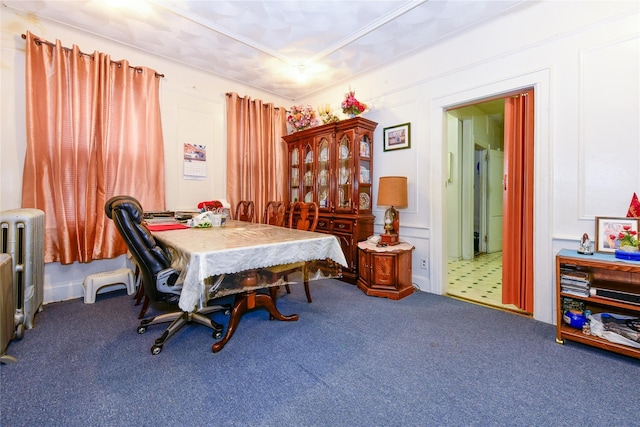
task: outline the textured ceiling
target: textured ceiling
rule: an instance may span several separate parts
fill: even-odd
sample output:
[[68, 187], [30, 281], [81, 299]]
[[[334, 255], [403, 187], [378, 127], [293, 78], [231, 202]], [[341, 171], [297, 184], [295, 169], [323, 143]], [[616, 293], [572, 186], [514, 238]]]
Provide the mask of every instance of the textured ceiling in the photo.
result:
[[[326, 87], [344, 82], [362, 72], [376, 68], [402, 56], [429, 46], [446, 37], [506, 13], [516, 6], [526, 6], [524, 0], [478, 1], [197, 1], [92, 0], [54, 1], [4, 0], [3, 4], [12, 9], [37, 15], [41, 19], [52, 20], [94, 34], [294, 100]], [[92, 46], [79, 46], [85, 50], [92, 51]], [[65, 44], [72, 44], [73, 40], [60, 40]]]

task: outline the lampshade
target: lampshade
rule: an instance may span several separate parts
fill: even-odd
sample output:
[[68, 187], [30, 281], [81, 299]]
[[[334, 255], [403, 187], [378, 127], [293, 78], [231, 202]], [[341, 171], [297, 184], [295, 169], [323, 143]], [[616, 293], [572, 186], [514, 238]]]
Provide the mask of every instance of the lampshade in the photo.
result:
[[408, 207], [407, 191], [407, 177], [393, 176], [388, 176], [386, 177], [380, 177], [379, 181], [377, 201], [377, 205], [379, 206]]

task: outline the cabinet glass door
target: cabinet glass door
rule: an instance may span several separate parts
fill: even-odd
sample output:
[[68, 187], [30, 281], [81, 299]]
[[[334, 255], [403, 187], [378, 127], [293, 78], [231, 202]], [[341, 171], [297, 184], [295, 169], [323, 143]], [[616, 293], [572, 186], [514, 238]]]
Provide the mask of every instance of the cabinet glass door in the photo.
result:
[[341, 137], [341, 138], [337, 146], [338, 152], [337, 154], [338, 162], [337, 178], [338, 184], [337, 210], [346, 210], [350, 211], [352, 208], [353, 186], [353, 157], [352, 142], [346, 134]]
[[299, 188], [300, 176], [299, 172], [300, 168], [300, 164], [299, 151], [297, 147], [294, 147], [290, 153], [290, 163], [291, 167], [290, 172], [290, 177], [291, 181], [290, 186], [290, 201], [294, 202], [299, 200]]
[[314, 187], [313, 189], [314, 181], [314, 151], [312, 145], [307, 143], [304, 147], [303, 154], [303, 159], [304, 163], [303, 168], [304, 173], [303, 180], [302, 192], [304, 195], [303, 201], [308, 203], [314, 201]]
[[360, 211], [367, 210], [371, 210], [371, 144], [368, 136], [364, 135], [361, 139], [359, 145], [359, 151], [358, 190], [358, 207]]
[[317, 165], [317, 182], [318, 204], [319, 208], [329, 208], [330, 194], [330, 162], [329, 141], [323, 136], [317, 147], [318, 152]]

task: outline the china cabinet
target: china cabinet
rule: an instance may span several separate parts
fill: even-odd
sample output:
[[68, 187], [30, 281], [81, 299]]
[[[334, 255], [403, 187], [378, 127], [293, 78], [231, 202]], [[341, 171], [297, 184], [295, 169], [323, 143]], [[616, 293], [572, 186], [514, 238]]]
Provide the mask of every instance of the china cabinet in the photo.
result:
[[372, 194], [373, 136], [377, 123], [361, 117], [335, 122], [296, 132], [283, 138], [288, 146], [288, 178], [289, 188], [286, 201], [289, 206], [296, 201], [315, 202], [319, 205], [319, 219], [316, 231], [337, 236], [349, 265], [343, 272], [344, 279], [352, 283], [356, 283], [358, 270], [357, 253], [357, 244], [373, 234]]

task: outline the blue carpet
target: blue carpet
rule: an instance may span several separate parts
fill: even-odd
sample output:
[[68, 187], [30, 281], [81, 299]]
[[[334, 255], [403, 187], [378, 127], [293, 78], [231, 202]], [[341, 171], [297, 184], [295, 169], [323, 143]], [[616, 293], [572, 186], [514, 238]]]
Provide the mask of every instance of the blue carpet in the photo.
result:
[[[0, 367], [1, 426], [379, 426], [638, 426], [640, 361], [578, 344], [555, 344], [555, 327], [521, 316], [426, 293], [417, 293], [399, 301], [368, 297], [355, 287], [332, 279], [311, 283], [313, 304], [307, 304], [302, 287], [293, 285], [291, 294], [281, 293], [277, 305], [283, 314], [299, 313], [298, 322], [269, 321], [267, 312], [261, 309], [244, 315], [233, 338], [219, 354], [211, 353], [211, 330], [199, 325], [189, 326], [170, 339], [157, 357], [150, 354], [150, 347], [164, 325], [151, 326], [143, 336], [136, 333], [138, 309], [130, 296], [118, 291], [99, 295], [94, 305], [86, 305], [79, 299], [46, 305], [22, 340], [11, 342], [7, 352], [20, 361]], [[217, 312], [213, 319], [226, 325], [228, 318]]]

